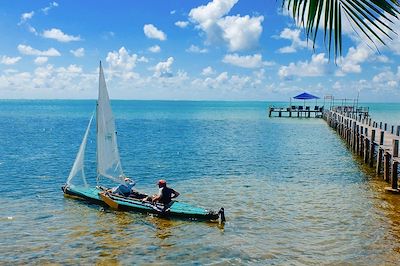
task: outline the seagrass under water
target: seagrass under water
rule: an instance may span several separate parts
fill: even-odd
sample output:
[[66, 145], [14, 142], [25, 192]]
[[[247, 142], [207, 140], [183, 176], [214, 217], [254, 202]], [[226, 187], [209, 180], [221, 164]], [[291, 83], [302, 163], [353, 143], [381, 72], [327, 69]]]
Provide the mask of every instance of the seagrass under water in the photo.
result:
[[[216, 224], [162, 219], [141, 214], [118, 212], [64, 197], [60, 188], [68, 176], [94, 105], [95, 101], [0, 101], [0, 255], [0, 263], [18, 262], [83, 264], [88, 263], [174, 263], [289, 264], [338, 264], [343, 263], [369, 265], [397, 264], [400, 254], [400, 198], [383, 193], [384, 183], [368, 173], [368, 169], [358, 164], [339, 137], [320, 119], [306, 119], [268, 118], [266, 111], [267, 103], [239, 102], [112, 101], [118, 134], [121, 160], [126, 174], [137, 181], [137, 188], [152, 193], [157, 191], [155, 180], [165, 177], [172, 186], [181, 193], [180, 200], [205, 207], [218, 208], [224, 205], [228, 222], [223, 229]], [[89, 135], [86, 174], [89, 182], [95, 182], [96, 166], [94, 135]], [[378, 114], [385, 114], [385, 106], [375, 105]], [[400, 110], [400, 105], [394, 105], [390, 111]]]

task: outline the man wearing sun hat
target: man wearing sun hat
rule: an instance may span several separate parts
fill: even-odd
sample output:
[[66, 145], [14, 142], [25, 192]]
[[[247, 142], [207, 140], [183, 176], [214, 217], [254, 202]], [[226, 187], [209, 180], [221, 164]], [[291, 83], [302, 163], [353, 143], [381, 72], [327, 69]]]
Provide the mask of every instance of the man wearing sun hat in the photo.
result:
[[118, 194], [127, 197], [129, 196], [132, 190], [135, 185], [135, 182], [131, 179], [127, 177], [124, 178], [124, 183], [119, 185], [118, 186], [111, 189], [111, 193]]

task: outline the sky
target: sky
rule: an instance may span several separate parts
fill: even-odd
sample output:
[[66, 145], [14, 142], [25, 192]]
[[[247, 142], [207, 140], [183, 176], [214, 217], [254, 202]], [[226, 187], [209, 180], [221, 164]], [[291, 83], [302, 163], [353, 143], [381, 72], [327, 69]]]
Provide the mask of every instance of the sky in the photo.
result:
[[343, 54], [336, 63], [328, 53], [320, 33], [313, 50], [313, 43], [307, 40], [303, 31], [277, 0], [238, 0], [186, 1], [182, 0], [110, 1], [101, 0], [95, 1], [41, 1], [13, 0], [15, 1], [0, 1], [0, 99], [93, 99], [97, 98], [99, 61], [102, 61], [110, 97], [114, 99], [163, 100], [233, 100], [286, 101], [291, 97], [305, 91], [323, 97], [330, 94], [337, 98], [355, 98], [359, 93], [361, 101], [378, 102], [400, 102], [400, 22], [396, 21], [392, 28], [398, 33], [386, 46], [378, 45], [377, 49], [368, 44], [353, 31], [349, 22], [343, 20]]

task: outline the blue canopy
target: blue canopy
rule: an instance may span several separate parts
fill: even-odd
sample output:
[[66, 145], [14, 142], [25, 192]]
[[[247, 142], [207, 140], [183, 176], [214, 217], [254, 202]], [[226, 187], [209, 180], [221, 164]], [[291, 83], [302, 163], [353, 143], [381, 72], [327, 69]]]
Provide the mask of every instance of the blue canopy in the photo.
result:
[[304, 92], [305, 93], [302, 93], [292, 98], [297, 99], [304, 100], [315, 99], [319, 99], [319, 97], [312, 95], [308, 93]]

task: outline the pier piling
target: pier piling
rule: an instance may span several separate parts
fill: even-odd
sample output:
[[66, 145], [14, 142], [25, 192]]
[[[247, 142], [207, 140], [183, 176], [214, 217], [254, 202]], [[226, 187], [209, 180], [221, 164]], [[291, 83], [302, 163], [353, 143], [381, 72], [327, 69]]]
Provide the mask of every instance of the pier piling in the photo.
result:
[[386, 187], [385, 190], [395, 193], [400, 193], [398, 175], [398, 165], [400, 161], [399, 156], [400, 126], [392, 126], [389, 132], [387, 123], [373, 121], [368, 113], [354, 113], [344, 112], [345, 107], [334, 107], [330, 110], [324, 112], [323, 117], [331, 127], [337, 131], [338, 135], [342, 137], [349, 149], [361, 157], [364, 163], [371, 167], [375, 167], [376, 174], [379, 175], [383, 173], [383, 179], [392, 185], [390, 187]]

